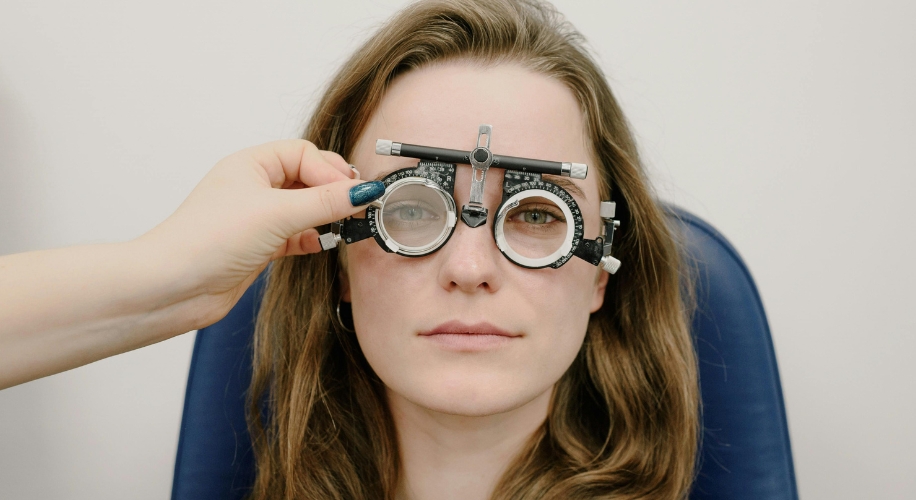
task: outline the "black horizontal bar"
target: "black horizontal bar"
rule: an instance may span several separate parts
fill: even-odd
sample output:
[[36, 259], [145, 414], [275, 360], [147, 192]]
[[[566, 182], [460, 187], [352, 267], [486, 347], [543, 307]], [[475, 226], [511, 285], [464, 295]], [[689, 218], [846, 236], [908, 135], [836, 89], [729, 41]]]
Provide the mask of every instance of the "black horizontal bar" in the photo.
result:
[[470, 164], [469, 152], [442, 148], [422, 146], [407, 144], [401, 144], [400, 152], [400, 156], [420, 159], [425, 160], [438, 161], [450, 163], [455, 163]]
[[[453, 163], [470, 164], [470, 152], [442, 148], [405, 144], [401, 144], [400, 151], [400, 156], [427, 160]], [[493, 155], [492, 167], [535, 173], [562, 175], [562, 166], [560, 162], [505, 156]]]

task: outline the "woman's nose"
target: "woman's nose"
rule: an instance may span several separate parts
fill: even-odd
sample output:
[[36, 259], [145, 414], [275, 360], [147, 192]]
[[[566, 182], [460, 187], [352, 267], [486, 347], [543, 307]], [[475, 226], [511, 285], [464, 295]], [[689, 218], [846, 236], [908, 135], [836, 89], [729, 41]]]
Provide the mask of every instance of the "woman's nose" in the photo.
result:
[[[489, 214], [485, 223], [475, 228], [470, 227], [459, 217], [454, 233], [446, 244], [437, 252], [438, 258], [442, 259], [438, 279], [441, 286], [448, 290], [458, 290], [466, 293], [487, 292], [493, 293], [499, 289], [503, 280], [502, 266], [508, 261], [501, 254], [492, 235], [492, 226], [496, 209], [500, 201], [503, 172], [499, 169], [490, 168], [486, 176], [484, 192], [484, 206], [488, 207]], [[456, 174], [454, 190], [456, 203], [458, 210], [469, 201], [472, 174], [470, 166], [459, 165]]]
[[442, 261], [439, 270], [438, 281], [443, 288], [468, 293], [486, 292], [491, 293], [495, 292], [500, 288], [503, 278], [500, 270], [504, 260], [493, 239], [490, 225], [493, 220], [488, 220], [486, 224], [472, 229], [459, 220], [454, 233], [448, 242], [438, 253]]

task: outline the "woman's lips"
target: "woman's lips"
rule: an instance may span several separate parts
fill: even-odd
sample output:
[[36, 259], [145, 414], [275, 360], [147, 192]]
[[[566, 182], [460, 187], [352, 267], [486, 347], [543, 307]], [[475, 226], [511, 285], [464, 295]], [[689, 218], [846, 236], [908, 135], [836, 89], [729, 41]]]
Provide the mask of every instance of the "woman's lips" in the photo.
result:
[[481, 322], [473, 324], [467, 324], [457, 320], [444, 323], [428, 331], [421, 332], [419, 336], [430, 340], [448, 349], [458, 351], [477, 351], [495, 348], [506, 344], [523, 335], [506, 331], [486, 322]]

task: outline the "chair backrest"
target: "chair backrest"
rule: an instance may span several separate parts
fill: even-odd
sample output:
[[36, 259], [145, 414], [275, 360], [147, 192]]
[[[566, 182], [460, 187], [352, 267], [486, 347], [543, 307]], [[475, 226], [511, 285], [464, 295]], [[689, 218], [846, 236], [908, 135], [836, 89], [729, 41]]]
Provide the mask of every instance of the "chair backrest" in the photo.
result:
[[758, 499], [763, 500], [797, 500], [796, 482], [780, 381], [769, 328], [761, 301], [752, 277], [735, 249], [721, 234], [704, 221], [686, 211], [670, 208], [669, 212], [684, 241], [685, 253], [695, 268], [697, 308], [691, 328], [698, 359], [702, 400], [702, 438], [699, 467], [690, 500]]
[[[687, 257], [694, 264], [697, 282], [697, 308], [692, 327], [698, 357], [703, 408], [703, 432], [697, 476], [690, 500], [797, 500], [794, 470], [779, 376], [767, 321], [754, 282], [739, 255], [723, 236], [704, 221], [684, 211], [672, 208], [668, 210], [672, 224], [682, 235]], [[255, 473], [250, 439], [245, 422], [245, 395], [251, 376], [251, 338], [264, 284], [263, 276], [256, 281], [225, 319], [197, 333], [190, 370], [172, 488], [172, 500], [241, 499], [249, 492]]]

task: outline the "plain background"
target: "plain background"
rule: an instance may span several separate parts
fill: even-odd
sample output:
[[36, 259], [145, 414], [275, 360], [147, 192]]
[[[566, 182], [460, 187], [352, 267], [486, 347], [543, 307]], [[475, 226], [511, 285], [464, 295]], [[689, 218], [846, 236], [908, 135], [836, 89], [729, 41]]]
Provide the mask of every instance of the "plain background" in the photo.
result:
[[[916, 499], [916, 425], [916, 370], [912, 361], [916, 346], [913, 196], [916, 180], [916, 3], [908, 1], [588, 2], [565, 0], [556, 5], [587, 36], [633, 125], [659, 196], [689, 209], [718, 227], [742, 253], [758, 283], [769, 316], [782, 377], [800, 491], [803, 499]], [[141, 235], [170, 214], [218, 159], [247, 145], [296, 136], [318, 93], [339, 64], [401, 1], [294, 2], [81, 1], [11, 2], [0, 2], [0, 254], [86, 243], [122, 241]], [[12, 499], [161, 499], [168, 498], [193, 333], [147, 348], [0, 392], [0, 497]]]

